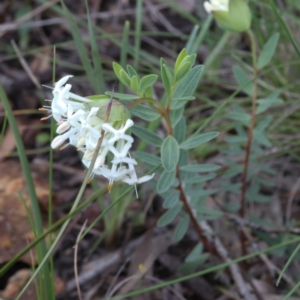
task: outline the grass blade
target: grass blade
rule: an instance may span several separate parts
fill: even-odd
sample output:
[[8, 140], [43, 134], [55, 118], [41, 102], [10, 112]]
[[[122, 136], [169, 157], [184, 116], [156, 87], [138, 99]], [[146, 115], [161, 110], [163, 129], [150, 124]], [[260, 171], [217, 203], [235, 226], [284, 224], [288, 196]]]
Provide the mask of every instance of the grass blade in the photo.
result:
[[94, 70], [94, 74], [96, 86], [94, 88], [95, 93], [99, 94], [103, 94], [105, 92], [104, 81], [103, 73], [102, 64], [99, 52], [97, 45], [97, 43], [91, 19], [88, 5], [87, 0], [85, 0], [88, 22], [88, 26], [90, 38], [92, 54]]
[[64, 15], [67, 18], [76, 47], [82, 63], [85, 71], [91, 83], [94, 90], [95, 91], [97, 91], [97, 81], [94, 75], [94, 72], [90, 61], [88, 56], [87, 51], [83, 42], [80, 34], [79, 29], [70, 12], [62, 0], [61, 4], [62, 3]]
[[[30, 197], [33, 215], [34, 224], [36, 229], [37, 234], [40, 235], [43, 233], [43, 227], [41, 214], [37, 197], [35, 190], [33, 179], [32, 179], [30, 167], [27, 158], [25, 154], [25, 149], [18, 128], [16, 121], [8, 100], [5, 92], [2, 85], [0, 83], [0, 97], [4, 107], [8, 121], [13, 133], [16, 143], [16, 145], [24, 175], [26, 184], [28, 191]], [[44, 284], [46, 299], [54, 299], [53, 291], [50, 284], [48, 284], [51, 280], [48, 264], [44, 264], [42, 270], [42, 275], [44, 279]], [[38, 245], [42, 258], [46, 253], [46, 243], [42, 239]]]

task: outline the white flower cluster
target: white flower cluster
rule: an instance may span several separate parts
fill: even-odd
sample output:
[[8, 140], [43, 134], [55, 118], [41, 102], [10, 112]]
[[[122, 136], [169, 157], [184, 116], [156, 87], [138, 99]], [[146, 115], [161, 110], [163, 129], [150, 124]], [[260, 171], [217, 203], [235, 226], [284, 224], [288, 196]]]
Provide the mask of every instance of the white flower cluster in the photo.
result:
[[[70, 92], [72, 86], [66, 83], [71, 76], [65, 76], [56, 83], [53, 92], [53, 99], [50, 106], [45, 106], [43, 110], [51, 111], [52, 115], [59, 125], [56, 132], [60, 135], [56, 136], [51, 144], [51, 148], [58, 148], [68, 141], [64, 147], [70, 144], [76, 147], [84, 153], [82, 161], [86, 168], [90, 166], [98, 141], [101, 136], [101, 130], [104, 129], [104, 137], [91, 175], [101, 175], [109, 180], [109, 184], [108, 189], [111, 189], [114, 181], [122, 181], [130, 185], [134, 185], [148, 181], [152, 179], [154, 175], [148, 175], [138, 178], [134, 167], [137, 163], [130, 155], [129, 151], [134, 140], [131, 136], [126, 134], [127, 129], [134, 125], [132, 119], [127, 119], [125, 123], [121, 121], [113, 122], [113, 125], [118, 125], [118, 128], [114, 128], [111, 123], [106, 123], [96, 115], [101, 107], [93, 107], [88, 103], [92, 104], [93, 100], [76, 95]], [[106, 164], [106, 157], [110, 151], [114, 156], [110, 163]]]
[[208, 1], [206, 1], [204, 2], [204, 6], [205, 10], [209, 13], [212, 13], [214, 11], [229, 11], [229, 0], [212, 0]]

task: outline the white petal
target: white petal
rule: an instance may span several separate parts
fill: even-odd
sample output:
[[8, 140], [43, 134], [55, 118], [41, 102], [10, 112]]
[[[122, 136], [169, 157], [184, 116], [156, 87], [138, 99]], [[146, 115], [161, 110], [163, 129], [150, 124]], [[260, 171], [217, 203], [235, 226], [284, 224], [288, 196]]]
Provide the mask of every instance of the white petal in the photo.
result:
[[139, 183], [140, 184], [150, 180], [154, 177], [155, 174], [151, 174], [153, 175], [147, 175], [142, 177], [138, 179], [137, 183]]
[[127, 157], [121, 158], [119, 158], [115, 157], [111, 162], [115, 164], [125, 163], [135, 165], [137, 165], [137, 163], [135, 159]]
[[63, 85], [67, 82], [69, 78], [73, 77], [73, 75], [68, 75], [66, 76], [65, 76], [59, 80], [59, 81], [55, 83], [55, 89], [54, 87], [53, 93], [56, 92], [58, 92]]

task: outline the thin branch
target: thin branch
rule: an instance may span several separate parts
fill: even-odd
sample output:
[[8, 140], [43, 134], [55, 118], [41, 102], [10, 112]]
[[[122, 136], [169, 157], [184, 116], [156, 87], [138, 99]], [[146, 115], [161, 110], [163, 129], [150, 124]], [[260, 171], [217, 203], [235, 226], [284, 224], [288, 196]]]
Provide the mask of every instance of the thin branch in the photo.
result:
[[40, 84], [35, 76], [28, 65], [28, 64], [22, 55], [21, 51], [19, 49], [14, 40], [11, 40], [11, 43], [21, 64], [25, 71], [27, 73], [31, 80], [38, 89], [41, 90], [42, 88], [41, 84]]

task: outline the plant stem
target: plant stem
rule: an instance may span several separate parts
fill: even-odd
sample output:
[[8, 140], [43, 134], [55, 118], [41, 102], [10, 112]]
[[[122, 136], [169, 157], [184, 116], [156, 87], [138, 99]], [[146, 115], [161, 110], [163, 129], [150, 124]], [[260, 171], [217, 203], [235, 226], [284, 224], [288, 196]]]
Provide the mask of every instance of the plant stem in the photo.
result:
[[[179, 167], [177, 164], [176, 169], [176, 179], [177, 177], [179, 183], [177, 187], [177, 191], [178, 190], [180, 194], [180, 198], [183, 204], [184, 208], [188, 214], [192, 223], [194, 228], [198, 235], [200, 240], [208, 251], [212, 254], [218, 255], [217, 254], [217, 253], [210, 243], [205, 235], [204, 235], [202, 230], [198, 223], [198, 222], [195, 216], [187, 198], [184, 191], [180, 177], [179, 171]], [[169, 135], [173, 136], [173, 130], [172, 125], [170, 120], [169, 111], [165, 111], [165, 113], [161, 115], [165, 119], [167, 128], [168, 134]]]
[[204, 235], [202, 230], [198, 223], [197, 219], [196, 219], [192, 210], [190, 206], [187, 198], [183, 189], [179, 174], [179, 167], [177, 166], [176, 174], [176, 178], [179, 180], [179, 184], [177, 188], [180, 194], [180, 198], [183, 204], [184, 208], [188, 214], [193, 225], [193, 226], [205, 248], [212, 254], [217, 255], [216, 250], [215, 252], [206, 236]]
[[247, 32], [250, 38], [253, 64], [253, 84], [252, 107], [252, 111], [248, 136], [246, 147], [246, 150], [244, 162], [244, 167], [242, 177], [241, 200], [240, 214], [241, 218], [244, 218], [246, 210], [245, 203], [245, 199], [247, 188], [247, 177], [249, 166], [249, 161], [251, 150], [251, 146], [253, 138], [253, 132], [255, 125], [256, 113], [257, 91], [257, 76], [258, 72], [257, 68], [256, 49], [256, 45], [255, 38], [253, 32], [250, 30]]

